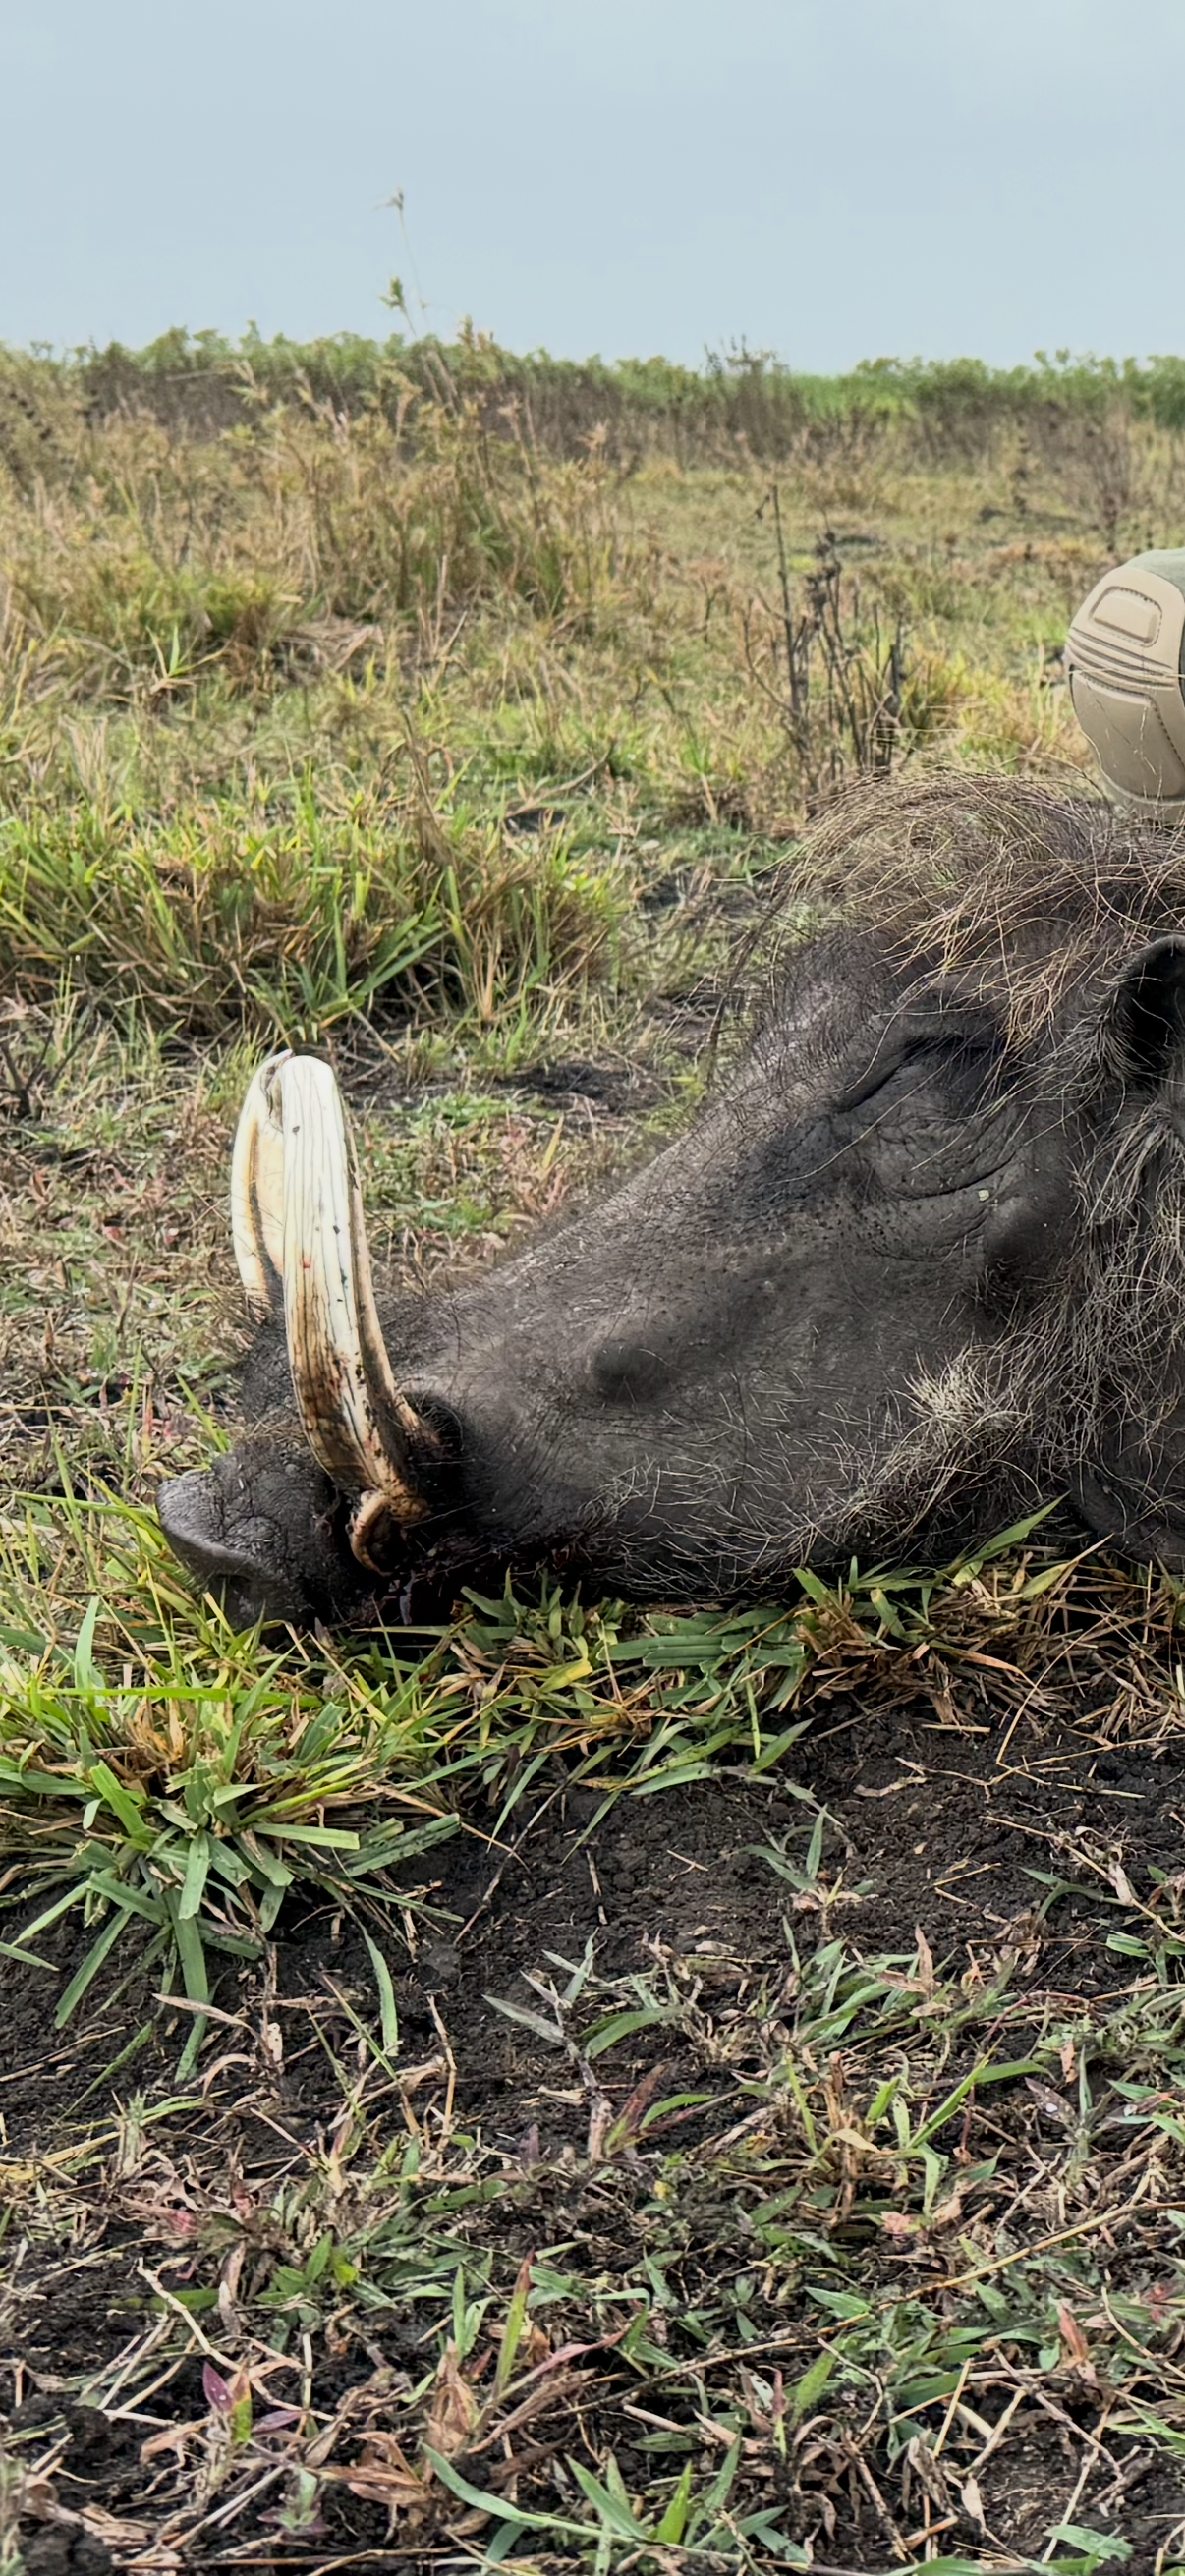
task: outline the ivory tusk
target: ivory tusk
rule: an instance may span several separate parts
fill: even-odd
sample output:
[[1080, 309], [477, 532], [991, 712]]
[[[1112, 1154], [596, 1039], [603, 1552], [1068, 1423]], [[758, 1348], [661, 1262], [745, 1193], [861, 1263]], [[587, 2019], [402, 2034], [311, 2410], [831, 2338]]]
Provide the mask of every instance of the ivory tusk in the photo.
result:
[[282, 1132], [272, 1115], [268, 1090], [276, 1074], [289, 1059], [288, 1049], [276, 1054], [256, 1072], [246, 1094], [234, 1138], [230, 1192], [232, 1238], [241, 1281], [253, 1316], [260, 1322], [279, 1309], [282, 1299], [284, 1142]]
[[351, 1534], [356, 1555], [369, 1564], [369, 1544], [384, 1517], [410, 1523], [428, 1508], [412, 1486], [406, 1462], [409, 1446], [434, 1447], [436, 1441], [395, 1385], [378, 1323], [357, 1169], [338, 1086], [330, 1068], [316, 1058], [288, 1056], [269, 1071], [267, 1090], [282, 1133], [283, 1181], [282, 1269], [288, 1350], [295, 1395], [307, 1437], [319, 1461], [333, 1480], [362, 1495]]

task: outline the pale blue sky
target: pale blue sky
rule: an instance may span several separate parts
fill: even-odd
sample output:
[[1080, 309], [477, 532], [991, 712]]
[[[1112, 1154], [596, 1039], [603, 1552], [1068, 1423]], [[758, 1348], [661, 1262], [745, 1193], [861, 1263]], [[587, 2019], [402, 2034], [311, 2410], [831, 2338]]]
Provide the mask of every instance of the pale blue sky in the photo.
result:
[[384, 200], [401, 187], [425, 325], [448, 335], [466, 312], [511, 347], [701, 358], [704, 347], [743, 337], [806, 369], [831, 369], [883, 352], [1021, 360], [1041, 345], [1121, 354], [1185, 349], [1185, 277], [1180, 170], [1185, 64], [1185, 0], [771, 0], [197, 0], [0, 0], [0, 340], [141, 343], [174, 323], [306, 335], [389, 328], [379, 295], [393, 270], [413, 289], [412, 263]]

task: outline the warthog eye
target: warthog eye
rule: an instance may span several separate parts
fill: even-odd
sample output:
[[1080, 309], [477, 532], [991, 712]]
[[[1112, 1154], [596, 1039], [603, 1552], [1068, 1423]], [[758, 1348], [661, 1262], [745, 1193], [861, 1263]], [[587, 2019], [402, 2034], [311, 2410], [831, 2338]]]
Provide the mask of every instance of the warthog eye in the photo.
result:
[[916, 1069], [919, 1077], [944, 1065], [963, 1072], [980, 1068], [985, 1075], [999, 1054], [1001, 1039], [996, 1023], [988, 1013], [937, 1008], [932, 1011], [902, 1012], [881, 1031], [861, 1069], [842, 1087], [835, 1106], [843, 1112], [863, 1105], [903, 1070]]

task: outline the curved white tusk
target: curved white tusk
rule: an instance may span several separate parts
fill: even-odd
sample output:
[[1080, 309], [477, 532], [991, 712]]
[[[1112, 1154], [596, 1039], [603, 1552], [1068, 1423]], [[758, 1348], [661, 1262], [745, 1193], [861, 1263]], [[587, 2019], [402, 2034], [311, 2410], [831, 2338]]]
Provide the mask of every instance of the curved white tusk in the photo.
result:
[[268, 1089], [277, 1072], [289, 1059], [289, 1049], [275, 1054], [257, 1071], [248, 1088], [238, 1122], [233, 1146], [230, 1191], [232, 1237], [239, 1273], [251, 1312], [260, 1321], [279, 1309], [282, 1294], [284, 1145], [282, 1132], [272, 1113]]
[[428, 1509], [409, 1479], [408, 1446], [436, 1447], [435, 1438], [394, 1385], [374, 1301], [359, 1181], [340, 1093], [331, 1069], [317, 1058], [288, 1056], [271, 1073], [267, 1091], [282, 1134], [283, 1172], [282, 1271], [289, 1360], [296, 1399], [309, 1444], [331, 1478], [365, 1497], [355, 1515], [351, 1544], [367, 1563], [369, 1538], [384, 1517], [408, 1523]]

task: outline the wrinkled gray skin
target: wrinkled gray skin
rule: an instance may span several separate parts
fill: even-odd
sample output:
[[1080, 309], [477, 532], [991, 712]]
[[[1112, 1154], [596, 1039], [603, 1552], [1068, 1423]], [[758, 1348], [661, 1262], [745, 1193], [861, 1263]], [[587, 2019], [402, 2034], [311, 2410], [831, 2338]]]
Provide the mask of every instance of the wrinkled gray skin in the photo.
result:
[[[381, 1310], [395, 1371], [412, 1400], [445, 1429], [449, 1458], [431, 1477], [432, 1511], [390, 1566], [387, 1610], [448, 1598], [495, 1567], [555, 1564], [600, 1590], [671, 1599], [778, 1591], [796, 1568], [941, 1555], [1068, 1490], [1080, 1523], [1142, 1553], [1185, 1562], [1185, 1435], [1177, 1425], [1182, 1366], [1172, 1282], [1164, 1292], [1166, 1222], [1180, 1263], [1184, 944], [1127, 925], [1103, 976], [1093, 971], [1036, 1038], [1009, 1049], [1000, 1006], [868, 935], [830, 934], [803, 951], [753, 1052], [686, 1134], [603, 1203], [461, 1291]], [[377, 1592], [343, 1539], [344, 1505], [308, 1453], [293, 1415], [281, 1340], [268, 1329], [246, 1366], [245, 1408], [262, 1426], [212, 1469], [165, 1486], [159, 1513], [174, 1550], [238, 1621], [350, 1617]]]

